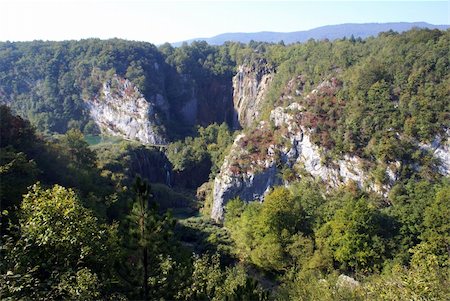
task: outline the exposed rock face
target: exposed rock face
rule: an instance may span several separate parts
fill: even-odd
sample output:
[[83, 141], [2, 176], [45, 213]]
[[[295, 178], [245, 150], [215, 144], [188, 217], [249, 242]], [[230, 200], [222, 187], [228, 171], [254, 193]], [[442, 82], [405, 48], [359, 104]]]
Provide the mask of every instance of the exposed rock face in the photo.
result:
[[92, 118], [103, 132], [112, 135], [122, 137], [126, 139], [135, 140], [147, 144], [165, 144], [165, 140], [162, 133], [164, 131], [156, 111], [158, 105], [163, 111], [167, 109], [167, 104], [163, 96], [158, 94], [154, 96], [154, 99], [149, 100], [145, 99], [141, 92], [128, 80], [115, 75], [112, 79], [104, 83], [98, 97], [86, 101], [88, 107]]
[[176, 128], [171, 129], [176, 131], [182, 128], [189, 128], [198, 125], [205, 127], [213, 123], [221, 124], [225, 122], [231, 127], [233, 127], [234, 110], [232, 96], [232, 78], [231, 74], [224, 76], [216, 76], [212, 75], [204, 77], [200, 80], [191, 74], [177, 74], [172, 73], [166, 78], [163, 89], [168, 101], [171, 105], [168, 120], [172, 121], [172, 124], [167, 124], [168, 129], [175, 123], [177, 124]]
[[272, 81], [275, 73], [274, 69], [268, 66], [267, 62], [263, 59], [250, 65], [242, 65], [238, 67], [238, 72], [233, 78], [233, 101], [235, 110], [237, 114], [236, 122], [239, 123], [234, 125], [237, 129], [239, 126], [246, 128], [258, 119], [265, 96]]
[[[313, 177], [321, 179], [328, 188], [335, 188], [352, 182], [362, 189], [375, 192], [386, 197], [388, 193], [398, 178], [397, 171], [400, 170], [401, 162], [393, 162], [388, 165], [385, 172], [387, 180], [384, 184], [379, 183], [373, 179], [367, 168], [371, 163], [357, 156], [344, 155], [341, 159], [325, 163], [322, 149], [310, 141], [311, 131], [301, 126], [299, 121], [306, 112], [300, 104], [294, 102], [286, 108], [278, 107], [273, 110], [270, 116], [272, 127], [268, 123], [263, 121], [251, 132], [246, 135], [242, 134], [237, 137], [231, 149], [230, 153], [225, 160], [218, 175], [214, 181], [212, 218], [219, 221], [223, 218], [224, 208], [228, 200], [238, 197], [245, 201], [262, 200], [271, 187], [284, 183], [280, 176], [280, 165], [295, 170], [305, 171]], [[447, 132], [446, 138], [437, 137], [435, 141], [430, 145], [421, 144], [420, 147], [433, 152], [434, 156], [440, 160], [439, 172], [444, 175], [450, 175], [450, 167], [449, 136]], [[314, 89], [311, 95], [318, 92]], [[301, 177], [299, 173], [295, 176]]]
[[421, 148], [433, 153], [434, 157], [438, 159], [440, 163], [438, 167], [439, 169], [439, 173], [445, 176], [450, 176], [450, 129], [447, 129], [444, 137], [437, 136], [431, 144], [418, 144]]
[[434, 151], [434, 156], [439, 159], [440, 163], [439, 167], [439, 171], [442, 175], [449, 176], [450, 176], [450, 137], [449, 135], [445, 144], [440, 144]]
[[244, 201], [262, 200], [267, 191], [272, 187], [281, 183], [281, 179], [278, 177], [274, 159], [272, 156], [268, 156], [265, 162], [258, 162], [265, 167], [262, 172], [256, 173], [251, 171], [243, 173], [236, 173], [233, 169], [233, 162], [246, 150], [242, 150], [239, 143], [245, 136], [240, 134], [235, 140], [230, 153], [223, 163], [220, 174], [215, 178], [213, 192], [213, 205], [211, 213], [212, 218], [218, 221], [222, 219], [224, 214], [224, 207], [229, 200], [239, 196]]
[[360, 286], [360, 282], [351, 277], [347, 276], [348, 275], [341, 274], [338, 278], [336, 284], [337, 287], [340, 288], [348, 288], [352, 290], [353, 290]]
[[[215, 179], [212, 218], [220, 221], [223, 217], [223, 206], [232, 198], [239, 197], [245, 201], [251, 201], [257, 199], [262, 200], [265, 194], [274, 186], [282, 183], [277, 165], [286, 165], [290, 167], [296, 166], [303, 169], [316, 178], [321, 178], [329, 187], [337, 187], [352, 181], [356, 183], [361, 188], [369, 184], [369, 177], [362, 167], [364, 162], [359, 157], [345, 156], [336, 162], [327, 166], [323, 163], [321, 152], [318, 146], [314, 145], [311, 141], [308, 129], [299, 126], [295, 119], [295, 114], [301, 114], [302, 108], [298, 103], [294, 103], [286, 108], [278, 107], [271, 112], [271, 120], [276, 126], [274, 137], [281, 137], [281, 142], [274, 142], [267, 147], [259, 160], [250, 159], [250, 162], [242, 162], [242, 158], [248, 156], [248, 151], [242, 147], [242, 141], [246, 139], [245, 134], [237, 137], [229, 155], [225, 160], [220, 173]], [[370, 184], [369, 189], [382, 193], [389, 188]], [[260, 122], [259, 130], [268, 129], [269, 125], [265, 122]], [[235, 164], [241, 161], [240, 166]]]

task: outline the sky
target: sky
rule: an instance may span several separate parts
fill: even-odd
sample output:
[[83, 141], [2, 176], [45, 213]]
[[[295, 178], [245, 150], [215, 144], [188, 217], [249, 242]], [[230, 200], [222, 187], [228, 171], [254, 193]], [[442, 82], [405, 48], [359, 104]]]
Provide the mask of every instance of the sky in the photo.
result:
[[262, 0], [244, 1], [231, 0], [227, 1], [211, 0], [196, 1], [186, 0], [24, 0], [0, 0], [0, 41], [61, 40], [68, 40], [88, 38], [120, 38], [131, 40], [147, 41], [156, 44], [181, 41], [193, 38], [204, 38], [227, 32], [248, 32], [271, 31], [288, 32], [306, 30], [321, 26], [346, 23], [391, 22], [412, 22], [423, 21], [433, 24], [450, 24], [450, 8], [449, 1], [355, 1], [304, 1], [298, 0], [284, 1]]

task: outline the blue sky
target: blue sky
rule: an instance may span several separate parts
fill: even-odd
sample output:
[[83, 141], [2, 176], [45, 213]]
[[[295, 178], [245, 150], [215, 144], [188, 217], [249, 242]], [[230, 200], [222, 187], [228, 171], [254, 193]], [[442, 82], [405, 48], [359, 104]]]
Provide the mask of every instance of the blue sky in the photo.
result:
[[0, 0], [0, 41], [24, 41], [37, 39], [48, 40], [61, 40], [97, 37], [103, 39], [116, 37], [131, 40], [147, 41], [157, 44], [165, 42], [172, 42], [201, 37], [210, 37], [224, 32], [291, 31], [305, 30], [324, 25], [347, 23], [386, 22], [408, 22], [423, 21], [435, 24], [450, 24], [449, 1], [345, 1], [260, 1], [239, 1], [235, 0], [223, 1], [208, 0], [198, 1], [185, 0], [181, 1], [127, 0]]

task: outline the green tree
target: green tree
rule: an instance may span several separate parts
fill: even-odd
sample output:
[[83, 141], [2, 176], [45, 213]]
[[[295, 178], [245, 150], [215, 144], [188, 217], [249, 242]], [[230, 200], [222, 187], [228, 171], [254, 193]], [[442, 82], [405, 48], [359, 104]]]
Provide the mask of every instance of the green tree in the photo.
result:
[[67, 151], [70, 159], [78, 166], [91, 167], [95, 166], [96, 157], [94, 152], [89, 149], [88, 143], [84, 140], [84, 136], [80, 130], [76, 129], [69, 129], [63, 137], [62, 140], [63, 145], [67, 148]]
[[25, 196], [21, 205], [19, 224], [19, 228], [15, 234], [3, 241], [0, 286], [2, 298], [9, 300], [28, 299], [66, 299], [91, 300], [105, 297], [113, 290], [112, 285], [115, 281], [115, 273], [113, 268], [118, 255], [118, 241], [116, 225], [108, 225], [100, 223], [93, 213], [81, 205], [80, 201], [73, 190], [56, 185], [49, 189], [42, 188], [39, 184], [35, 184]]
[[218, 254], [211, 255], [193, 256], [193, 269], [190, 282], [184, 293], [185, 300], [228, 300], [232, 301], [245, 300], [268, 300], [268, 292], [264, 291], [255, 281], [248, 276], [243, 266], [239, 265], [231, 267], [227, 267], [224, 271], [221, 267]]
[[35, 182], [39, 171], [34, 160], [28, 160], [26, 155], [22, 152], [15, 152], [12, 148], [2, 148], [0, 154], [0, 212], [4, 210], [10, 210], [14, 207], [19, 207], [22, 194], [24, 194], [29, 186]]
[[331, 248], [334, 259], [342, 265], [344, 269], [350, 269], [357, 272], [369, 272], [375, 270], [379, 270], [383, 261], [386, 257], [388, 253], [387, 233], [391, 232], [394, 229], [389, 229], [390, 225], [387, 219], [364, 198], [352, 200], [346, 203], [342, 209], [337, 210], [332, 220], [321, 227], [317, 234], [319, 242], [319, 247]]
[[266, 270], [272, 270], [283, 271], [292, 265], [303, 256], [299, 255], [303, 250], [296, 250], [296, 247], [309, 250], [312, 242], [309, 238], [305, 237], [311, 233], [306, 216], [299, 197], [295, 197], [289, 190], [283, 187], [276, 187], [274, 190], [267, 194], [263, 203], [252, 202], [248, 204], [244, 204], [241, 200], [237, 199], [230, 201], [226, 206], [225, 225], [230, 231], [232, 239], [234, 240], [240, 256], [246, 258], [259, 267]]
[[448, 267], [442, 267], [439, 263], [437, 256], [429, 253], [426, 246], [420, 244], [412, 250], [413, 255], [408, 267], [398, 264], [394, 265], [391, 272], [375, 276], [366, 284], [366, 294], [369, 300], [397, 300], [401, 301], [414, 300], [448, 300], [450, 297], [450, 273]]
[[450, 212], [450, 186], [448, 183], [437, 190], [434, 202], [430, 206], [425, 209], [424, 216], [424, 225], [425, 229], [421, 234], [422, 244], [427, 244], [430, 248], [429, 253], [436, 256], [440, 265], [450, 267], [450, 224], [449, 220]]
[[13, 115], [10, 108], [5, 105], [0, 105], [0, 148], [11, 146], [15, 149], [23, 151], [29, 151], [37, 140], [34, 129], [33, 129], [28, 121], [18, 116]]
[[[428, 181], [416, 181], [411, 179], [405, 185], [399, 184], [393, 187], [390, 193], [390, 198], [392, 202], [392, 206], [388, 208], [387, 213], [399, 223], [399, 232], [396, 238], [396, 257], [406, 265], [410, 260], [410, 249], [421, 242], [421, 234], [425, 232], [424, 218], [424, 214], [428, 209], [434, 203], [438, 186]], [[427, 211], [431, 214], [431, 208]]]
[[143, 269], [144, 269], [143, 275], [142, 286], [143, 296], [144, 300], [148, 300], [149, 297], [148, 292], [148, 259], [149, 229], [148, 221], [150, 213], [148, 206], [149, 198], [151, 197], [150, 186], [146, 182], [142, 182], [140, 178], [138, 177], [133, 188], [134, 188], [136, 195], [136, 200], [133, 206], [130, 216], [131, 220], [135, 224], [138, 238], [138, 244], [142, 249], [142, 257], [141, 257]]
[[133, 240], [132, 244], [136, 244], [139, 250], [140, 265], [141, 273], [138, 270], [138, 277], [141, 283], [142, 297], [145, 300], [149, 300], [149, 282], [150, 272], [157, 269], [157, 258], [166, 253], [169, 246], [169, 239], [172, 235], [173, 228], [175, 224], [175, 220], [171, 216], [169, 212], [162, 215], [158, 213], [156, 203], [149, 204], [153, 197], [150, 185], [137, 176], [133, 188], [135, 193], [135, 197], [129, 217], [130, 223], [130, 230]]

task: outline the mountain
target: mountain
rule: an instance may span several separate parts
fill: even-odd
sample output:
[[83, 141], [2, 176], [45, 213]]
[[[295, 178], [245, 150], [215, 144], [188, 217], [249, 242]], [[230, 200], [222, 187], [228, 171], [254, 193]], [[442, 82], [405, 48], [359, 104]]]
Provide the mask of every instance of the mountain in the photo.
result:
[[271, 32], [267, 31], [251, 33], [226, 33], [208, 38], [196, 38], [180, 42], [172, 43], [173, 47], [181, 46], [183, 42], [190, 43], [194, 41], [203, 40], [212, 45], [220, 45], [228, 41], [248, 43], [252, 40], [264, 42], [275, 43], [282, 41], [287, 44], [299, 42], [304, 42], [310, 39], [322, 40], [325, 39], [333, 40], [346, 37], [349, 38], [353, 35], [356, 38], [364, 38], [377, 35], [381, 32], [392, 30], [398, 32], [403, 32], [415, 28], [424, 28], [445, 30], [450, 28], [450, 25], [435, 25], [424, 22], [392, 22], [390, 23], [364, 23], [360, 24], [354, 23], [349, 23], [337, 25], [328, 25], [304, 31], [289, 32], [285, 33], [281, 32]]
[[[0, 104], [7, 104], [16, 113], [29, 120], [39, 131], [53, 133], [65, 133], [69, 127], [76, 127], [91, 133], [102, 132], [145, 143], [164, 144], [171, 135], [182, 136], [197, 124], [206, 125], [216, 122], [230, 121], [233, 117], [231, 81], [234, 65], [224, 52], [224, 59], [220, 59], [219, 49], [203, 42], [188, 49], [158, 48], [149, 43], [127, 41], [115, 39], [103, 41], [96, 39], [77, 41], [51, 42], [36, 41], [30, 42], [0, 42]], [[221, 100], [213, 103], [210, 99]]]
[[[311, 40], [293, 45], [231, 42], [214, 47], [201, 40], [179, 47], [127, 41], [90, 39], [81, 41], [0, 43], [0, 265], [0, 295], [3, 300], [53, 299], [74, 300], [337, 300], [450, 300], [450, 230], [450, 89], [450, 30], [413, 29], [402, 33], [388, 31], [368, 39]], [[101, 140], [97, 145], [88, 145], [83, 134]], [[100, 132], [133, 141], [98, 136]]]

